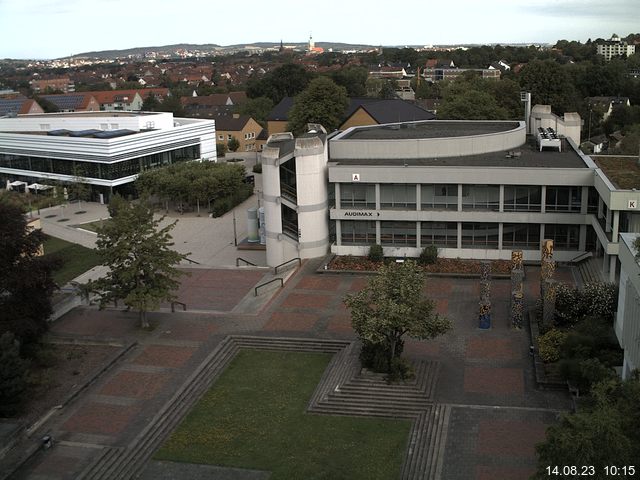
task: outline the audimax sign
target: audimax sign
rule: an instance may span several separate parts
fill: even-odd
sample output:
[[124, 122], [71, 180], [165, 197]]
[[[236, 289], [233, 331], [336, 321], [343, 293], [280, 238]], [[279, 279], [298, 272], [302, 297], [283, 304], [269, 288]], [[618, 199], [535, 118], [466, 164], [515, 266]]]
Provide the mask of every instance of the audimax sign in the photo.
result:
[[362, 211], [348, 211], [344, 212], [344, 217], [369, 217], [380, 216], [380, 212]]

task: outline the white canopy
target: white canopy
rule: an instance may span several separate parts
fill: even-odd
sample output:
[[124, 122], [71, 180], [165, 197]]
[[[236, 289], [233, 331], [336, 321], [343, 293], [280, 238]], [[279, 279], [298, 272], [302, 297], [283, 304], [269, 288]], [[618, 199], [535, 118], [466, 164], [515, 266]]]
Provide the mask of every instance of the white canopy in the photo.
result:
[[53, 188], [52, 186], [35, 183], [28, 185], [29, 190], [30, 189], [32, 189], [38, 191], [43, 190], [47, 190]]

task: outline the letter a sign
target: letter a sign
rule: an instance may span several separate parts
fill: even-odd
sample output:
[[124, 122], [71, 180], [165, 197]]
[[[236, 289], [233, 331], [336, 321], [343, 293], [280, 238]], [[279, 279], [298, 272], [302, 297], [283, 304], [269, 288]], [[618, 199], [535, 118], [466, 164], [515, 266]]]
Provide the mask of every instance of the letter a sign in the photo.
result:
[[359, 182], [360, 180], [360, 175], [357, 173], [353, 173], [352, 176], [352, 182]]

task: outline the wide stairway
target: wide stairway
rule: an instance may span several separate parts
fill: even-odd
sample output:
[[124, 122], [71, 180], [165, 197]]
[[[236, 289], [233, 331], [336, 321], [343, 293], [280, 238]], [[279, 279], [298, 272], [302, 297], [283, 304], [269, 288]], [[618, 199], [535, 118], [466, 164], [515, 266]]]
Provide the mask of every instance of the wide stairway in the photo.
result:
[[577, 267], [582, 279], [583, 285], [587, 283], [595, 283], [604, 281], [601, 268], [602, 262], [602, 258], [596, 257], [592, 257], [578, 263]]

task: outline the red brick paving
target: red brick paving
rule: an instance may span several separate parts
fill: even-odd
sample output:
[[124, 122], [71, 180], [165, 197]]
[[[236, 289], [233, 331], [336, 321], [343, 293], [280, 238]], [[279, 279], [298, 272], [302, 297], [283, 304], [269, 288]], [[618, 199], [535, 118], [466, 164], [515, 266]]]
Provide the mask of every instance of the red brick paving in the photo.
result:
[[170, 327], [161, 333], [161, 338], [166, 338], [175, 340], [198, 341], [205, 341], [210, 335], [216, 331], [218, 327], [214, 324], [210, 323], [195, 323], [181, 319], [173, 322]]
[[337, 277], [330, 277], [322, 275], [312, 277], [305, 277], [300, 281], [296, 287], [296, 289], [303, 289], [322, 290], [333, 291], [337, 290], [341, 282], [341, 278]]
[[133, 332], [138, 328], [139, 320], [137, 314], [130, 312], [123, 312], [120, 310], [112, 310], [98, 311], [91, 309], [76, 309], [55, 322], [53, 324], [51, 328], [52, 333], [60, 334], [90, 336], [111, 337], [120, 337]]
[[76, 456], [65, 455], [58, 450], [61, 447], [56, 447], [56, 449], [48, 455], [44, 456], [41, 461], [32, 472], [37, 475], [42, 475], [42, 478], [69, 478], [69, 472], [76, 472], [79, 468], [79, 458]]
[[450, 296], [452, 292], [453, 288], [453, 284], [451, 279], [436, 278], [432, 277], [427, 277], [426, 284], [424, 290], [425, 294], [430, 297], [435, 296]]
[[470, 393], [479, 393], [495, 395], [507, 395], [511, 394], [520, 395], [524, 395], [524, 374], [522, 368], [499, 368], [466, 366], [464, 372], [464, 391]]
[[359, 291], [363, 289], [367, 284], [368, 282], [368, 278], [359, 277], [357, 278], [353, 278], [351, 284], [349, 288], [349, 290], [354, 291]]
[[276, 312], [271, 317], [268, 323], [265, 325], [264, 330], [277, 331], [310, 331], [318, 320], [318, 316], [314, 314], [290, 312]]
[[498, 479], [503, 480], [528, 480], [535, 472], [535, 468], [517, 467], [482, 466], [477, 466], [475, 474], [475, 480], [494, 480]]
[[190, 275], [186, 275], [181, 278], [181, 285], [176, 294], [178, 300], [187, 304], [187, 309], [200, 310], [231, 311], [250, 290], [264, 277], [264, 273], [259, 271], [236, 271], [228, 269], [221, 270], [211, 269], [189, 269]]
[[116, 435], [122, 432], [139, 411], [138, 407], [114, 405], [91, 402], [82, 406], [79, 410], [64, 423], [63, 430], [79, 433], [84, 433], [106, 435]]
[[171, 375], [164, 373], [148, 373], [123, 370], [117, 373], [107, 384], [103, 386], [99, 393], [105, 395], [120, 396], [141, 399], [151, 399], [158, 393], [171, 377]]
[[134, 363], [139, 364], [173, 368], [177, 368], [183, 366], [192, 356], [196, 349], [191, 347], [155, 345], [150, 345], [145, 347], [143, 351], [139, 356], [135, 358]]
[[[485, 420], [479, 422], [477, 446], [477, 453], [484, 455], [489, 455], [494, 458], [497, 456], [520, 457], [526, 457], [535, 458], [535, 445], [545, 439], [546, 424], [539, 422]], [[493, 478], [503, 478], [500, 476]]]
[[479, 337], [471, 337], [468, 341], [466, 348], [466, 356], [470, 358], [503, 359], [518, 359], [522, 356], [519, 348], [515, 341], [507, 338], [494, 338], [481, 336]]
[[440, 353], [440, 344], [427, 340], [423, 341], [407, 339], [404, 346], [403, 354], [413, 355], [417, 355], [438, 356]]
[[331, 317], [331, 318], [327, 327], [327, 330], [336, 333], [346, 333], [353, 334], [354, 332], [351, 326], [351, 317], [348, 315], [335, 315]]
[[326, 308], [333, 297], [328, 295], [317, 295], [293, 293], [286, 298], [281, 307], [295, 307], [318, 308], [322, 309]]

